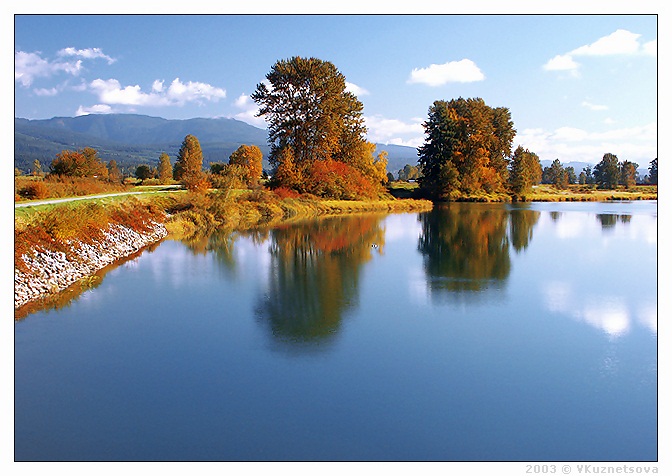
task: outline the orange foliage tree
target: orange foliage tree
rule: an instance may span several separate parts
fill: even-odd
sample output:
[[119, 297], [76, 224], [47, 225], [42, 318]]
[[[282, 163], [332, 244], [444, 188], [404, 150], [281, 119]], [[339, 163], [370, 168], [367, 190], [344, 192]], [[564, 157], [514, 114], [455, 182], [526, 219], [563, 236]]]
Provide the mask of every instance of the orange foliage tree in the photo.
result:
[[362, 113], [363, 105], [352, 92], [346, 90], [345, 78], [332, 63], [314, 58], [293, 57], [287, 60], [277, 61], [266, 77], [271, 86], [261, 82], [251, 97], [260, 106], [259, 115], [264, 117], [268, 123], [270, 151], [269, 161], [274, 169], [274, 185], [331, 198], [374, 198], [387, 178], [386, 158], [381, 155], [377, 161], [373, 156], [375, 146], [364, 139], [366, 129]]
[[106, 179], [109, 173], [107, 167], [99, 158], [95, 149], [87, 147], [76, 151], [68, 150], [64, 150], [52, 161], [50, 166], [51, 174], [57, 176], [80, 177], [93, 177], [102, 179]]
[[259, 147], [252, 145], [244, 145], [244, 144], [231, 154], [229, 161], [229, 165], [238, 165], [242, 167], [241, 179], [245, 182], [248, 187], [253, 187], [259, 184], [263, 168], [262, 165], [263, 155]]

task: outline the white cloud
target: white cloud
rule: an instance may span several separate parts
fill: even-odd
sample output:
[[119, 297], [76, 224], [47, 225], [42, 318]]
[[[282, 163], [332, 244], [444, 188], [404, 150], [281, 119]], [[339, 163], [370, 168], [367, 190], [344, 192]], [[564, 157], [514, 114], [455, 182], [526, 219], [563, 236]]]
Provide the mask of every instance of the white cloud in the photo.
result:
[[592, 43], [578, 47], [568, 53], [557, 55], [548, 61], [542, 68], [548, 71], [571, 71], [575, 77], [580, 64], [575, 61], [575, 57], [607, 56], [626, 55], [639, 55], [656, 56], [657, 40], [653, 40], [643, 44], [639, 43], [641, 35], [620, 29], [608, 35], [600, 38]]
[[96, 93], [101, 103], [108, 104], [156, 106], [182, 105], [188, 102], [198, 102], [202, 100], [211, 101], [217, 101], [221, 98], [226, 97], [226, 91], [208, 84], [190, 81], [186, 83], [181, 82], [179, 78], [175, 78], [168, 88], [164, 88], [163, 81], [153, 81], [151, 93], [144, 93], [139, 85], [131, 85], [122, 87], [119, 81], [115, 79], [104, 80], [100, 79], [93, 80], [89, 85], [90, 90]]
[[657, 40], [653, 40], [649, 42], [648, 42], [643, 45], [643, 53], [647, 55], [653, 56], [657, 56]]
[[187, 102], [198, 101], [202, 99], [209, 101], [217, 101], [222, 98], [226, 98], [226, 91], [208, 84], [199, 82], [194, 82], [190, 81], [186, 83], [182, 83], [177, 77], [169, 87], [166, 93], [166, 97], [171, 103], [182, 104]]
[[368, 131], [367, 137], [369, 141], [380, 143], [385, 143], [415, 147], [420, 146], [424, 140], [424, 128], [422, 124], [424, 120], [420, 118], [415, 118], [410, 122], [406, 122], [396, 119], [389, 119], [379, 115], [364, 117], [366, 126]]
[[57, 88], [53, 87], [51, 88], [37, 88], [32, 91], [38, 96], [55, 96], [59, 92]]
[[[100, 48], [77, 49], [70, 47], [61, 50], [57, 52], [57, 56], [64, 60], [51, 60], [43, 57], [40, 52], [33, 52], [15, 51], [15, 80], [25, 87], [30, 87], [37, 77], [47, 78], [62, 72], [71, 75], [76, 76], [80, 74], [83, 69], [83, 60], [90, 60], [98, 58], [104, 58], [110, 65], [117, 60], [109, 56], [104, 54]], [[73, 60], [68, 60], [69, 57], [77, 58]]]
[[581, 104], [582, 106], [594, 111], [607, 110], [608, 110], [608, 106], [604, 105], [600, 105], [591, 103], [587, 101], [583, 101]]
[[164, 87], [164, 81], [162, 80], [155, 80], [152, 85], [152, 91], [156, 93], [160, 93], [163, 91]]
[[633, 127], [608, 129], [600, 132], [594, 132], [572, 127], [563, 127], [550, 131], [539, 129], [524, 129], [517, 134], [514, 140], [514, 147], [519, 144], [537, 154], [541, 160], [553, 160], [557, 158], [562, 162], [579, 161], [595, 164], [601, 160], [604, 154], [608, 152], [616, 154], [620, 160], [628, 159], [643, 166], [657, 156], [656, 140], [657, 136], [657, 124], [653, 122], [645, 125]]
[[543, 67], [545, 70], [552, 71], [572, 71], [578, 69], [579, 64], [574, 61], [571, 56], [567, 55], [557, 55], [546, 63]]
[[266, 128], [266, 123], [263, 117], [258, 117], [257, 114], [259, 110], [258, 106], [252, 100], [249, 96], [243, 93], [236, 100], [234, 104], [238, 108], [242, 110], [242, 111], [233, 117], [237, 119], [260, 128]]
[[61, 50], [57, 52], [57, 56], [73, 56], [88, 59], [104, 58], [110, 65], [117, 60], [105, 54], [104, 54], [100, 48], [77, 49], [73, 47], [69, 47]]
[[460, 61], [454, 61], [439, 65], [433, 64], [426, 68], [413, 68], [408, 83], [419, 83], [426, 84], [430, 86], [440, 86], [452, 82], [459, 82], [463, 83], [468, 82], [482, 81], [486, 78], [482, 72], [474, 62], [468, 59], [464, 59]]
[[39, 77], [49, 77], [61, 72], [73, 75], [78, 75], [82, 69], [82, 63], [80, 59], [74, 62], [51, 62], [43, 58], [39, 52], [31, 53], [20, 51], [15, 51], [15, 81], [18, 81], [22, 86], [27, 87], [31, 86], [35, 79]]
[[593, 43], [579, 47], [569, 53], [570, 56], [594, 56], [617, 55], [624, 55], [635, 54], [641, 52], [641, 46], [639, 42], [640, 34], [636, 34], [628, 31], [620, 29], [611, 34], [600, 38]]
[[346, 81], [346, 86], [345, 90], [349, 92], [350, 92], [356, 96], [360, 96], [367, 95], [370, 93], [367, 90], [353, 83], [347, 82]]
[[91, 114], [108, 114], [114, 112], [110, 106], [106, 104], [98, 104], [93, 106], [89, 107], [80, 106], [76, 112], [76, 116], [79, 116]]

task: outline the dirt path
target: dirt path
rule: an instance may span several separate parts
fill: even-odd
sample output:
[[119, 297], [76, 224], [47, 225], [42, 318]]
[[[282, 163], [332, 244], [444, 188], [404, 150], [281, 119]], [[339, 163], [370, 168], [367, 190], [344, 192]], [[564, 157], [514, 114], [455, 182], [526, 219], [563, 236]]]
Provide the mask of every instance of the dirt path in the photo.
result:
[[102, 194], [71, 197], [55, 199], [40, 200], [27, 202], [21, 202], [15, 203], [15, 208], [20, 208], [59, 203], [63, 203], [80, 200], [89, 200], [109, 197], [129, 195], [148, 194], [160, 193], [165, 191], [165, 188], [171, 188], [169, 187], [165, 187], [160, 190], [139, 191], [133, 192], [123, 192]]

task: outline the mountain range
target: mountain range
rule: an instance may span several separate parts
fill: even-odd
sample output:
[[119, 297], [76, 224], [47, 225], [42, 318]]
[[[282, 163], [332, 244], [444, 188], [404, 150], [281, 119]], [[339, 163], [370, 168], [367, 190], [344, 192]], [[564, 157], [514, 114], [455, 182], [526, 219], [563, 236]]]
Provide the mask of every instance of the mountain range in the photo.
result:
[[[104, 162], [114, 159], [121, 168], [132, 172], [139, 164], [157, 165], [160, 154], [166, 152], [174, 162], [185, 135], [191, 134], [198, 138], [203, 152], [205, 167], [211, 162], [228, 162], [229, 156], [242, 144], [259, 146], [264, 156], [264, 166], [268, 167], [267, 159], [269, 151], [267, 130], [255, 127], [244, 122], [229, 118], [199, 118], [179, 120], [132, 114], [93, 114], [75, 117], [58, 117], [35, 120], [15, 118], [15, 167], [26, 173], [31, 170], [36, 159], [40, 161], [43, 170], [49, 170], [49, 165], [56, 155], [64, 150], [73, 150], [89, 147], [95, 148]], [[395, 173], [407, 164], [417, 164], [417, 150], [411, 147], [377, 144], [377, 151], [384, 150], [388, 152], [388, 170]]]

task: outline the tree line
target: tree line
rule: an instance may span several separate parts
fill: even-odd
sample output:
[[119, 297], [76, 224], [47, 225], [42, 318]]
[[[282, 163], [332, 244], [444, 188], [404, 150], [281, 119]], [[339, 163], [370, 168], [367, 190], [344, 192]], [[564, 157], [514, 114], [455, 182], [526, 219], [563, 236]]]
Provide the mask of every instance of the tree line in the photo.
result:
[[[315, 58], [292, 57], [275, 63], [251, 96], [268, 125], [270, 152], [268, 159], [271, 166], [269, 186], [299, 194], [311, 194], [319, 197], [342, 199], [374, 199], [380, 196], [393, 176], [387, 172], [387, 155], [385, 151], [375, 155], [375, 144], [367, 141], [362, 104], [353, 93], [347, 90], [345, 77], [332, 63]], [[397, 174], [401, 180], [417, 180], [422, 194], [428, 198], [449, 200], [481, 194], [498, 194], [525, 195], [538, 183], [550, 183], [563, 188], [573, 183], [592, 184], [602, 188], [629, 187], [637, 183], [637, 163], [620, 160], [609, 152], [594, 168], [586, 167], [577, 177], [573, 167], [563, 167], [557, 158], [549, 167], [543, 168], [537, 154], [521, 146], [512, 151], [516, 131], [508, 107], [489, 107], [482, 98], [460, 98], [447, 101], [438, 99], [429, 108], [427, 120], [423, 124], [426, 139], [419, 148], [417, 165], [408, 165]], [[242, 145], [229, 158], [228, 163], [211, 163], [209, 174], [203, 171], [203, 155], [197, 137], [186, 135], [173, 167], [167, 154], [162, 154], [157, 168], [141, 164], [134, 173], [140, 180], [155, 179], [162, 184], [174, 179], [192, 190], [203, 190], [209, 187], [259, 187], [262, 173], [262, 152], [257, 146]], [[51, 173], [56, 175], [91, 176], [115, 181], [120, 177], [115, 163], [102, 164], [92, 148], [77, 151], [62, 151], [51, 164]], [[651, 164], [648, 182], [657, 184], [657, 158]]]

